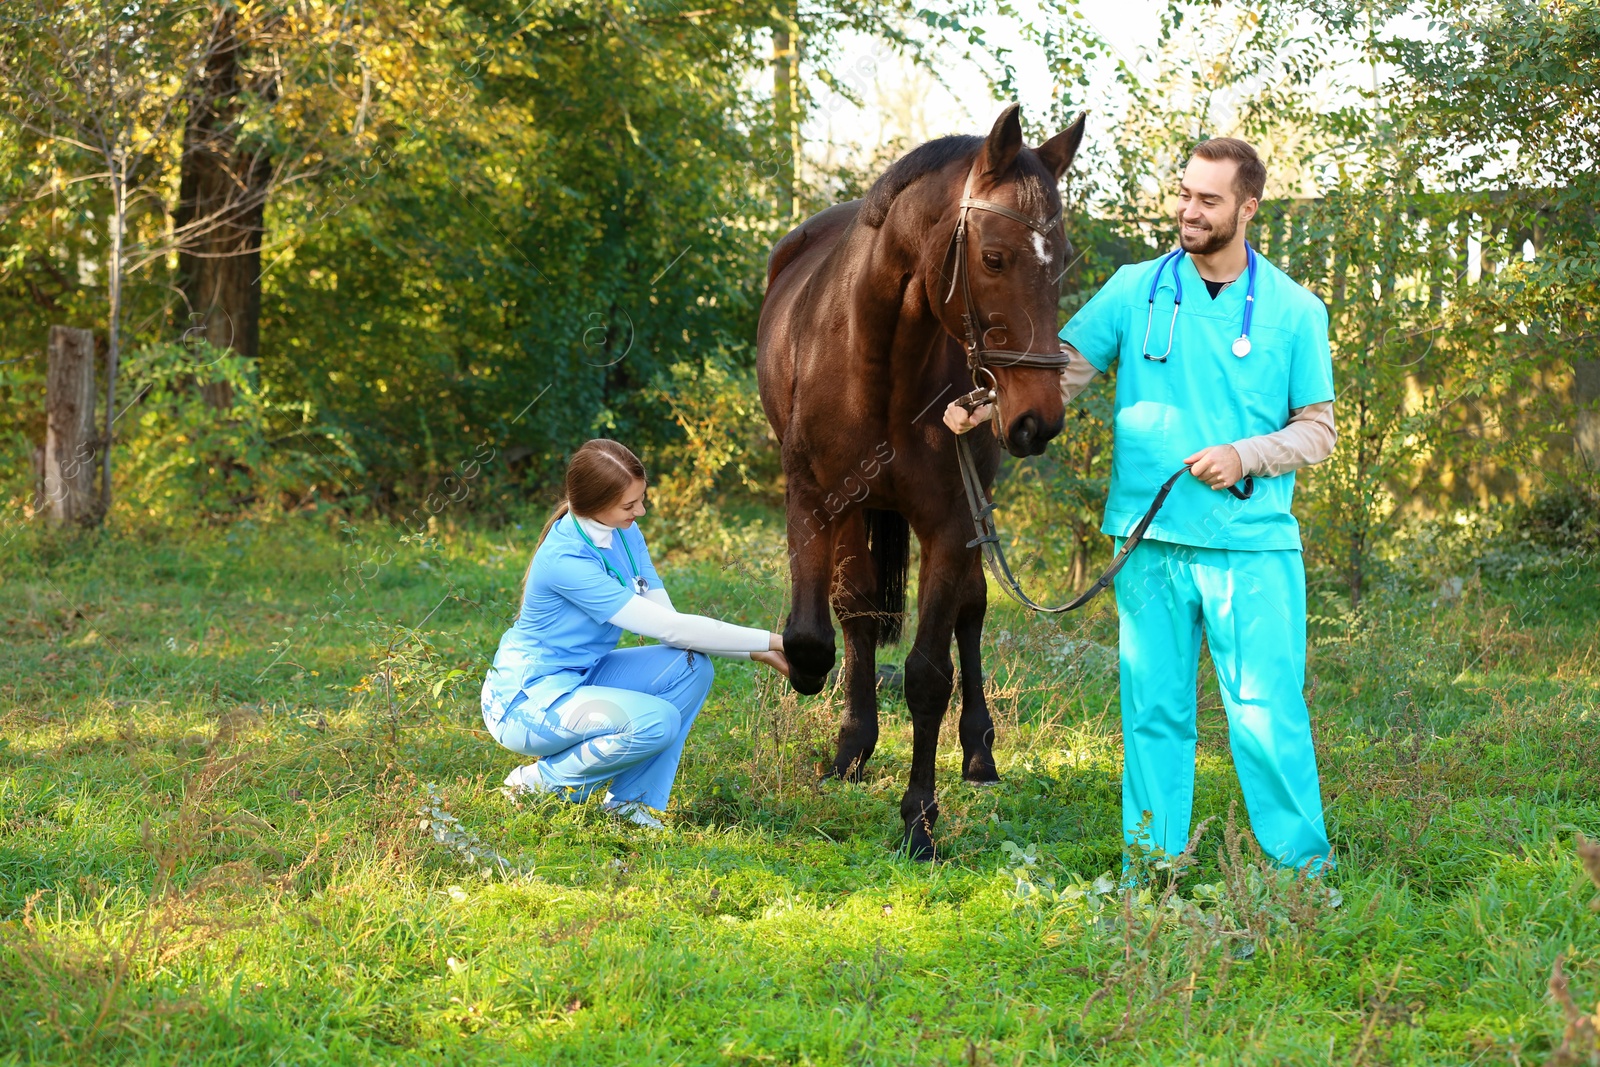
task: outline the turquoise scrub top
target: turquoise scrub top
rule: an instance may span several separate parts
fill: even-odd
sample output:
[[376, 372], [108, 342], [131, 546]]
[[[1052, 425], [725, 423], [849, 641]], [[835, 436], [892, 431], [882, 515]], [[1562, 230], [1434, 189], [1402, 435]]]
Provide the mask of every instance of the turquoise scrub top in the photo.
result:
[[[534, 555], [525, 586], [521, 609], [514, 625], [504, 633], [481, 693], [485, 717], [498, 723], [515, 696], [524, 691], [531, 712], [539, 712], [583, 683], [584, 676], [603, 656], [614, 650], [623, 630], [607, 621], [635, 595], [629, 586], [635, 573], [645, 578], [650, 588], [663, 588], [637, 524], [614, 531], [610, 547], [602, 550], [586, 542], [570, 513], [556, 522]], [[625, 584], [606, 571], [602, 556]], [[628, 559], [630, 549], [637, 573]]]
[[[1101, 532], [1125, 538], [1145, 512], [1161, 484], [1192, 452], [1283, 429], [1291, 410], [1334, 399], [1327, 311], [1321, 300], [1259, 255], [1249, 354], [1237, 358], [1230, 349], [1243, 324], [1247, 276], [1211, 298], [1189, 255], [1178, 260], [1184, 296], [1174, 324], [1174, 273], [1170, 262], [1164, 271], [1151, 314], [1148, 293], [1159, 259], [1122, 267], [1066, 325], [1059, 336], [1103, 373], [1118, 359], [1111, 483]], [[1254, 495], [1245, 502], [1190, 477], [1180, 479], [1145, 536], [1156, 540], [1207, 548], [1264, 550], [1301, 548], [1298, 523], [1291, 512], [1294, 473], [1255, 479]], [[1158, 356], [1167, 349], [1170, 328], [1171, 349], [1165, 363], [1143, 358], [1144, 351]], [[1149, 348], [1143, 347], [1149, 313]]]

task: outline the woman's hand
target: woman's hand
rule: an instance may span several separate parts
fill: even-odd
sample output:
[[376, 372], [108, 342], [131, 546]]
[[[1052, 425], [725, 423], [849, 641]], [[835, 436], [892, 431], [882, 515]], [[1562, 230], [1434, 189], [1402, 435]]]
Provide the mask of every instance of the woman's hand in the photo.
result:
[[769, 642], [768, 651], [783, 652], [783, 639], [781, 633], [769, 633]]
[[754, 661], [766, 664], [785, 678], [789, 677], [790, 671], [789, 664], [781, 651], [773, 650], [762, 652], [750, 652], [750, 658]]

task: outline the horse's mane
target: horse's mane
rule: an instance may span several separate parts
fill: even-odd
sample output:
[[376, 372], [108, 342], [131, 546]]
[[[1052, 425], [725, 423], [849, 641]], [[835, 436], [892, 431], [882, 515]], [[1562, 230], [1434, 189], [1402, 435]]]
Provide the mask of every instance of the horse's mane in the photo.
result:
[[[860, 223], [873, 228], [881, 227], [895, 198], [921, 176], [941, 169], [957, 159], [973, 156], [985, 142], [983, 137], [971, 135], [952, 135], [926, 142], [913, 149], [889, 166], [867, 192], [858, 216]], [[1046, 190], [1054, 184], [1052, 176], [1033, 152], [1019, 152], [1012, 167], [1019, 210], [1035, 216], [1043, 216], [1048, 202]]]

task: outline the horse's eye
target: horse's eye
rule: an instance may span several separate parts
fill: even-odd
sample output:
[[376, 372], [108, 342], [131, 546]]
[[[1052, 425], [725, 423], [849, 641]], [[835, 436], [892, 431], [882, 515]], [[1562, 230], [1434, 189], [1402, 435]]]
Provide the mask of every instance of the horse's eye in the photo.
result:
[[1001, 254], [994, 252], [985, 252], [982, 257], [985, 267], [992, 271], [999, 272], [1003, 266], [1003, 260]]

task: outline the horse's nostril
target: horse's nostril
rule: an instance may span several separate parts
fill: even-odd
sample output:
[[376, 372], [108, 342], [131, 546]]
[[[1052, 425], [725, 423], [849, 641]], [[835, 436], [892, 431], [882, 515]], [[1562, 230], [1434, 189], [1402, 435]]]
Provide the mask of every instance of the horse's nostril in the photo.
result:
[[1023, 415], [1013, 423], [1008, 439], [1014, 454], [1022, 455], [1031, 454], [1035, 451], [1035, 444], [1040, 427], [1037, 418], [1031, 412]]

